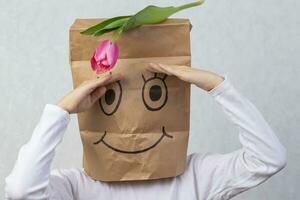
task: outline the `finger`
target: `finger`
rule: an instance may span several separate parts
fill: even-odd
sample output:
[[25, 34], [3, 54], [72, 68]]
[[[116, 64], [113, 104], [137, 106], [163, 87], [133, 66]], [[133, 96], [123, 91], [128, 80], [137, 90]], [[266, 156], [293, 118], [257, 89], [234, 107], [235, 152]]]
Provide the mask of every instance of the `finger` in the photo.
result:
[[175, 76], [180, 79], [187, 82], [191, 82], [191, 77], [193, 77], [193, 69], [187, 66], [177, 65], [169, 65], [159, 64], [162, 68], [169, 72], [170, 72]]
[[151, 64], [153, 63], [149, 64], [146, 66], [146, 70], [150, 72], [157, 73], [161, 73], [163, 72], [159, 69], [156, 69], [158, 68], [154, 65], [156, 64]]
[[111, 74], [111, 79], [108, 80], [101, 84], [103, 85], [107, 85], [114, 82], [121, 80], [125, 77], [124, 76], [122, 73], [114, 73], [116, 74]]
[[92, 80], [85, 85], [88, 90], [93, 90], [97, 88], [97, 87], [104, 86], [117, 81], [123, 79], [124, 76], [122, 74], [118, 73], [114, 74], [109, 74], [103, 75], [103, 76], [96, 79]]
[[172, 65], [158, 64], [158, 65], [161, 69], [166, 71], [166, 72], [176, 76], [178, 77], [182, 75], [181, 73], [182, 69], [181, 71], [180, 68], [181, 66], [176, 65]]
[[158, 68], [163, 71], [167, 74], [171, 75], [175, 75], [176, 77], [175, 70], [172, 68], [171, 68], [167, 65], [158, 64]]
[[157, 73], [164, 73], [168, 75], [172, 75], [171, 73], [167, 71], [162, 68], [157, 64], [153, 63], [150, 63], [147, 67], [146, 69], [149, 71]]
[[104, 95], [106, 91], [106, 87], [102, 86], [103, 87], [99, 87], [94, 90], [91, 94], [91, 99], [92, 103], [93, 103], [99, 99], [100, 97]]

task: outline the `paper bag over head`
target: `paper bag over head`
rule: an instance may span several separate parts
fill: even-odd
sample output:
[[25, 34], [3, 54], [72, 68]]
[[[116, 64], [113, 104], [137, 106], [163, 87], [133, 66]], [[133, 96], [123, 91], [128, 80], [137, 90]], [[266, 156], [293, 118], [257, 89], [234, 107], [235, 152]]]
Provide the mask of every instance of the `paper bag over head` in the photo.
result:
[[[145, 68], [150, 62], [167, 64], [186, 65], [190, 66], [191, 59], [190, 48], [190, 22], [186, 19], [170, 19], [160, 24], [145, 25], [123, 33], [116, 42], [120, 50], [119, 59], [112, 73], [119, 72], [123, 73], [125, 78], [108, 86], [105, 95], [87, 111], [78, 114], [80, 133], [83, 145], [83, 164], [84, 170], [93, 180], [110, 181], [123, 181], [157, 179], [177, 176], [183, 173], [185, 168], [189, 130], [190, 98], [190, 85], [173, 76], [168, 76], [164, 74], [148, 72]], [[101, 21], [101, 19], [78, 19], [70, 28], [70, 61], [74, 88], [86, 80], [96, 78], [96, 74], [90, 69], [90, 59], [99, 43], [111, 37], [111, 32], [98, 37], [81, 35], [81, 31]]]

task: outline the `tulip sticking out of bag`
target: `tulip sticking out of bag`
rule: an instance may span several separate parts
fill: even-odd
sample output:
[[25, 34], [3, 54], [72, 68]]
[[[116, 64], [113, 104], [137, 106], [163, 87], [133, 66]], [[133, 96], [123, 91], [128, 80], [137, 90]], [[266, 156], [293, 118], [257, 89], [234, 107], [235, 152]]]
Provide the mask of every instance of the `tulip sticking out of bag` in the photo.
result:
[[155, 24], [164, 22], [169, 17], [174, 14], [182, 10], [197, 6], [203, 4], [205, 0], [197, 0], [197, 1], [179, 6], [175, 7], [174, 6], [164, 7], [160, 7], [151, 5], [146, 7], [134, 15], [126, 16], [120, 16], [108, 19], [88, 28], [80, 33], [84, 35], [88, 35], [99, 36], [106, 33], [113, 31], [112, 40], [113, 41], [107, 40], [101, 43], [97, 48], [94, 54], [91, 59], [91, 66], [94, 71], [98, 74], [103, 73], [113, 68], [116, 63], [118, 56], [119, 51], [117, 45], [114, 43], [122, 32], [147, 24]]
[[105, 72], [108, 71], [114, 67], [116, 63], [118, 58], [119, 52], [118, 46], [113, 42], [109, 40], [105, 40], [97, 46], [96, 50], [93, 55], [90, 61], [92, 70], [97, 74], [100, 74]]

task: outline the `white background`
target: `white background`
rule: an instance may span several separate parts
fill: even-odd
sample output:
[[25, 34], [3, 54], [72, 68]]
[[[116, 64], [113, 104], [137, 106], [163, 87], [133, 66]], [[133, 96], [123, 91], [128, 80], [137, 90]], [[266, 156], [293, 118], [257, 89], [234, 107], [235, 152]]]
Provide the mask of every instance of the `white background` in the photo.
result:
[[[288, 150], [288, 166], [278, 174], [262, 185], [235, 198], [239, 200], [251, 200], [255, 199], [272, 200], [296, 200], [300, 194], [299, 188], [300, 172], [300, 133], [300, 110], [299, 106], [300, 98], [300, 1], [294, 0], [208, 0], [203, 6], [181, 12], [175, 17], [189, 17], [193, 23], [192, 36], [192, 43], [193, 67], [200, 67], [223, 74], [226, 72], [236, 87], [258, 107]], [[1, 132], [0, 159], [0, 200], [4, 193], [4, 179], [10, 172], [16, 159], [19, 148], [29, 139], [46, 103], [54, 103], [72, 88], [70, 68], [68, 62], [68, 30], [75, 18], [86, 18], [109, 17], [134, 13], [149, 4], [154, 4], [163, 6], [172, 5], [177, 5], [188, 2], [187, 0], [166, 1], [150, 0], [135, 0], [117, 1], [91, 0], [87, 1], [81, 0], [64, 1], [60, 0], [28, 0], [24, 1], [12, 0], [0, 0], [0, 128]], [[191, 131], [189, 147], [189, 152], [217, 152], [224, 153], [232, 151], [240, 147], [238, 139], [237, 129], [228, 121], [219, 106], [205, 93], [194, 87], [192, 93], [191, 122]], [[77, 122], [75, 116], [73, 116], [65, 137], [57, 152], [53, 167], [65, 168], [74, 167], [81, 167], [82, 151]]]

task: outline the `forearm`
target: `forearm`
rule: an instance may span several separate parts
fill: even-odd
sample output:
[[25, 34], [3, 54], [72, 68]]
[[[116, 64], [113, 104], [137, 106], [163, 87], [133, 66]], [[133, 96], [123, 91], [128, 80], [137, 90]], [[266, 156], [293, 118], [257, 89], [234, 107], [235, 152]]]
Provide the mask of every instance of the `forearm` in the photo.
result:
[[34, 130], [33, 134], [29, 142], [21, 148], [15, 166], [11, 173], [6, 179], [6, 189], [5, 189], [7, 197], [12, 199], [25, 198], [32, 198], [37, 199], [46, 197], [45, 191], [47, 187], [49, 180], [51, 163], [54, 157], [55, 149], [62, 139], [65, 131], [70, 119], [68, 113], [59, 107], [48, 104], [45, 108], [39, 123]]

